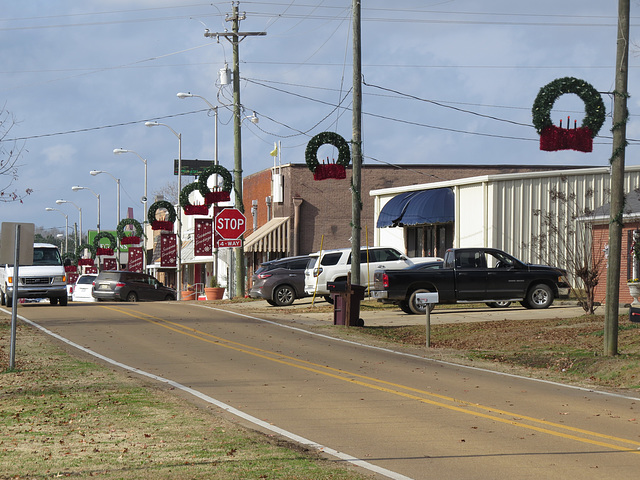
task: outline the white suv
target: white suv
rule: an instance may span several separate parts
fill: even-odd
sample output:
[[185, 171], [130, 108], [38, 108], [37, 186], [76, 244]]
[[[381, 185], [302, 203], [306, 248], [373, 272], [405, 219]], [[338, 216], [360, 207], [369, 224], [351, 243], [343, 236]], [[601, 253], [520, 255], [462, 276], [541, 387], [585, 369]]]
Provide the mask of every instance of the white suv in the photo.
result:
[[[305, 293], [309, 295], [321, 295], [330, 301], [327, 282], [347, 281], [347, 273], [351, 271], [351, 248], [345, 248], [322, 251], [310, 254], [310, 259], [305, 272]], [[409, 258], [394, 248], [390, 247], [361, 247], [360, 278], [362, 285], [372, 287], [374, 282], [373, 271], [381, 269], [403, 269], [418, 263], [441, 260], [436, 257]]]

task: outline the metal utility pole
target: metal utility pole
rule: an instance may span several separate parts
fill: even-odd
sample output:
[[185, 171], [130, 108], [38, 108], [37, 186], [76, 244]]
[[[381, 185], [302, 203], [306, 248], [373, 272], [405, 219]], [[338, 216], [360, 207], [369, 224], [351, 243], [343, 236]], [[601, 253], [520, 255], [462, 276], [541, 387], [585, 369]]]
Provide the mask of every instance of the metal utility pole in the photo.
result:
[[[235, 207], [243, 213], [242, 182], [241, 125], [243, 119], [241, 115], [240, 88], [239, 57], [239, 43], [248, 36], [264, 36], [267, 32], [239, 32], [239, 22], [247, 17], [245, 13], [239, 14], [238, 8], [239, 2], [232, 4], [232, 14], [227, 14], [226, 21], [232, 21], [232, 32], [212, 33], [206, 30], [204, 36], [217, 38], [223, 37], [230, 41], [233, 47], [233, 90], [234, 112], [234, 177]], [[243, 296], [245, 288], [244, 247], [234, 248], [235, 270], [235, 289], [234, 296]]]
[[626, 123], [628, 118], [627, 101], [628, 66], [630, 7], [630, 0], [618, 0], [618, 26], [613, 121], [613, 142], [611, 162], [611, 200], [609, 232], [609, 249], [606, 294], [606, 305], [604, 327], [604, 354], [608, 356], [614, 356], [618, 354], [619, 283], [621, 269], [622, 241], [624, 197], [624, 176], [626, 137]]
[[361, 140], [361, 112], [362, 108], [361, 71], [361, 33], [360, 0], [353, 0], [352, 6], [353, 28], [353, 96], [352, 139], [352, 183], [351, 187], [352, 195], [352, 256], [351, 275], [352, 283], [361, 285], [360, 261], [361, 239], [361, 212], [362, 208], [361, 187], [361, 167], [362, 163]]

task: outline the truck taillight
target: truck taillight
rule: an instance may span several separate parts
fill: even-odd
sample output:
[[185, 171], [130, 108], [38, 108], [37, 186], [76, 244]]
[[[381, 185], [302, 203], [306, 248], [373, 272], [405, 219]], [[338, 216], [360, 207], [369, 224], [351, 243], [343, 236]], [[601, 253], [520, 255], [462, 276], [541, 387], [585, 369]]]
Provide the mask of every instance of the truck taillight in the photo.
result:
[[382, 276], [382, 281], [384, 289], [389, 287], [389, 278], [387, 274], [385, 272]]
[[121, 287], [121, 288], [125, 286], [125, 283], [119, 282], [117, 282], [116, 285], [116, 287]]

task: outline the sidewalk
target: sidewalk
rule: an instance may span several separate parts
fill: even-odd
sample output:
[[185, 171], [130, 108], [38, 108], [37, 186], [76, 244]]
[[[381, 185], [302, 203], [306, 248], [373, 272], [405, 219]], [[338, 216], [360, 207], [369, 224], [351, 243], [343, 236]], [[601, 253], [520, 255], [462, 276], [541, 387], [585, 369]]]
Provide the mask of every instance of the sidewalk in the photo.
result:
[[[573, 303], [563, 302], [557, 302], [547, 309], [526, 309], [518, 304], [513, 304], [508, 308], [465, 308], [464, 304], [447, 307], [436, 307], [430, 315], [431, 325], [454, 323], [462, 323], [488, 321], [515, 320], [530, 320], [554, 318], [571, 318], [580, 316], [584, 314], [584, 310]], [[295, 301], [293, 305], [286, 307], [272, 307], [265, 301], [259, 300], [251, 302], [222, 304], [221, 308], [276, 320], [288, 320], [306, 324], [325, 325], [333, 325], [333, 310], [327, 310], [331, 306], [322, 299], [316, 299], [313, 308], [311, 298], [304, 298]], [[426, 323], [426, 315], [407, 315], [398, 308], [391, 308], [382, 310], [374, 311], [362, 309], [359, 316], [364, 320], [366, 326], [388, 326], [421, 325]]]

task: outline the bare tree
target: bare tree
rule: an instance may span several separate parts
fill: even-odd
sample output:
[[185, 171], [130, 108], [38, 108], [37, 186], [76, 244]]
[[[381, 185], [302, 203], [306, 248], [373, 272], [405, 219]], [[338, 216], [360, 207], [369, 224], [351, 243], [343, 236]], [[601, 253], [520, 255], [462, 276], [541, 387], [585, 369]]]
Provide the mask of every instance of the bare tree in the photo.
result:
[[579, 283], [574, 290], [580, 304], [586, 313], [593, 314], [596, 308], [595, 297], [595, 289], [599, 282], [600, 273], [602, 264], [606, 261], [605, 252], [594, 249], [592, 243], [592, 231], [594, 212], [590, 207], [583, 205], [591, 203], [594, 194], [593, 190], [588, 190], [582, 199], [578, 199], [573, 192], [566, 193], [553, 187], [549, 193], [552, 208], [548, 211], [534, 210], [533, 214], [540, 218], [541, 228], [542, 233], [532, 236], [531, 245], [523, 244], [525, 248], [530, 248], [533, 253], [541, 262], [558, 265], [566, 269], [572, 278]]
[[[161, 197], [161, 198], [175, 205], [178, 201], [180, 192], [178, 190], [177, 185], [177, 181], [169, 181], [163, 186], [159, 188], [153, 192], [153, 199]], [[154, 199], [150, 201], [153, 203]]]
[[23, 151], [24, 146], [18, 147], [16, 143], [6, 140], [9, 133], [16, 124], [14, 116], [3, 108], [0, 111], [0, 202], [13, 202], [18, 201], [22, 203], [23, 199], [33, 191], [29, 187], [22, 193], [17, 192], [13, 186], [14, 182], [18, 181], [18, 170], [19, 166], [18, 161]]

